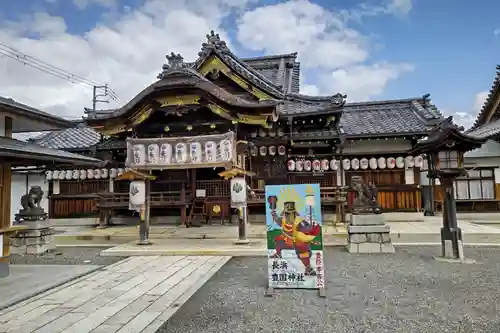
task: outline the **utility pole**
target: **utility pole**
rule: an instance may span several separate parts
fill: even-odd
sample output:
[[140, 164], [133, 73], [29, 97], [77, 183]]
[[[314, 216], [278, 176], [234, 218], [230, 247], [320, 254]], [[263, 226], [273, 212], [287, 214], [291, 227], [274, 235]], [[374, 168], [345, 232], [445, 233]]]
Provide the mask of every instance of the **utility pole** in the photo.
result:
[[102, 97], [107, 97], [108, 95], [108, 86], [106, 83], [105, 85], [97, 86], [93, 85], [93, 90], [92, 109], [96, 111], [96, 104], [99, 103], [109, 103], [109, 100], [101, 100], [97, 98]]

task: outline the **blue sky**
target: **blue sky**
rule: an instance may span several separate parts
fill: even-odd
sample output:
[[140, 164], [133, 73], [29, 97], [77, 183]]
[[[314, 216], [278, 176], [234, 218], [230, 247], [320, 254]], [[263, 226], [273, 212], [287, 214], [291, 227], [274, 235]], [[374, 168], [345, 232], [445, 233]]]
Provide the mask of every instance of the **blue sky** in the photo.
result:
[[[474, 116], [474, 105], [477, 94], [489, 90], [495, 75], [495, 66], [500, 63], [500, 33], [495, 35], [494, 31], [500, 28], [498, 17], [500, 10], [500, 1], [484, 0], [479, 6], [476, 1], [464, 0], [414, 0], [410, 11], [405, 15], [365, 15], [359, 21], [350, 20], [346, 23], [348, 27], [356, 30], [369, 40], [369, 56], [363, 63], [368, 64], [383, 62], [409, 64], [414, 68], [403, 73], [396, 79], [389, 80], [381, 92], [371, 99], [408, 98], [430, 93], [434, 103], [440, 108], [452, 113], [464, 112]], [[74, 35], [84, 35], [99, 24], [109, 24], [124, 13], [132, 11], [143, 5], [143, 0], [119, 0], [119, 6], [112, 8], [100, 4], [109, 0], [92, 0], [84, 9], [77, 7], [71, 0], [0, 0], [2, 7], [0, 17], [2, 21], [19, 21], [36, 11], [63, 17], [67, 26], [67, 33]], [[246, 49], [237, 37], [237, 25], [238, 13], [233, 13], [223, 19], [223, 26], [231, 38], [231, 44], [235, 46], [238, 54], [246, 56], [264, 53], [266, 51]], [[353, 1], [314, 0], [315, 3], [332, 12], [358, 9], [362, 6], [380, 6], [383, 0]], [[266, 0], [251, 4], [248, 11], [266, 5], [274, 5], [281, 1]], [[314, 84], [317, 71], [308, 73], [306, 68], [304, 76], [308, 80], [307, 84]], [[64, 68], [72, 72], [78, 72], [78, 68]], [[47, 59], [52, 65], [63, 66]], [[209, 2], [222, 0], [205, 0]], [[171, 52], [165, 48], [164, 53]], [[31, 37], [38, 38], [35, 33]]]

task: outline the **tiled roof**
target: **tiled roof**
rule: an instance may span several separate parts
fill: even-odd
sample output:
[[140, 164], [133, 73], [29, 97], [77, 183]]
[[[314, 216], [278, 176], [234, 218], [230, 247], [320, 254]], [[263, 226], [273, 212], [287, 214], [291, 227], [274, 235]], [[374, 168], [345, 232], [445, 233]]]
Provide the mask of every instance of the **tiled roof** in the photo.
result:
[[299, 93], [300, 87], [300, 63], [296, 61], [297, 53], [293, 53], [289, 54], [275, 55], [250, 58], [242, 58], [241, 60], [257, 71], [266, 78], [280, 88], [286, 93]]
[[500, 119], [497, 119], [487, 124], [468, 131], [467, 134], [468, 134], [475, 137], [484, 138], [489, 138], [497, 135], [500, 134]]
[[500, 118], [500, 115], [495, 116], [494, 114], [491, 117], [490, 116], [493, 113], [500, 113], [500, 108], [493, 110], [494, 105], [500, 98], [500, 65], [497, 65], [496, 70], [497, 70], [496, 75], [489, 93], [480, 112], [479, 112], [475, 122], [469, 131], [474, 129], [480, 126], [485, 124], [489, 116], [490, 118], [490, 120], [496, 118]]
[[45, 147], [32, 143], [20, 141], [12, 138], [4, 137], [0, 137], [0, 156], [4, 156], [19, 159], [37, 160], [50, 162], [71, 163], [76, 163], [97, 164], [101, 162], [100, 160], [93, 158], [64, 151]]
[[94, 145], [100, 141], [101, 135], [92, 129], [82, 125], [79, 126], [55, 132], [50, 132], [39, 138], [32, 140], [34, 143], [48, 148], [69, 150], [76, 149], [84, 149]]
[[10, 98], [0, 97], [0, 107], [4, 107], [14, 112], [18, 112], [27, 116], [34, 116], [38, 118], [41, 118], [48, 121], [57, 123], [65, 127], [71, 125], [71, 121], [65, 119], [46, 112], [40, 110], [18, 102]]
[[426, 104], [425, 99], [413, 99], [386, 101], [370, 102], [366, 102], [346, 104], [343, 109], [343, 114], [340, 123], [344, 131], [347, 136], [360, 136], [413, 133], [424, 133], [437, 124], [443, 118], [434, 105]]

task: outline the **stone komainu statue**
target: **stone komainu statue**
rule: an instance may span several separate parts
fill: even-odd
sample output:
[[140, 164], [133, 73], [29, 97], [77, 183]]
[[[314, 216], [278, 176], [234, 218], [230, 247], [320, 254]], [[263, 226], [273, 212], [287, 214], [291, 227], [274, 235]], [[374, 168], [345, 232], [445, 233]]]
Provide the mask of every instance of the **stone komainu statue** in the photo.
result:
[[382, 212], [381, 206], [377, 203], [377, 195], [378, 191], [375, 185], [371, 183], [365, 184], [360, 176], [355, 176], [351, 178], [351, 185], [352, 189], [356, 191], [356, 197], [353, 204], [353, 214], [381, 214]]
[[44, 193], [40, 186], [32, 186], [27, 194], [25, 194], [22, 196], [20, 201], [22, 208], [15, 216], [16, 221], [26, 220], [30, 220], [45, 219], [47, 215], [41, 205]]

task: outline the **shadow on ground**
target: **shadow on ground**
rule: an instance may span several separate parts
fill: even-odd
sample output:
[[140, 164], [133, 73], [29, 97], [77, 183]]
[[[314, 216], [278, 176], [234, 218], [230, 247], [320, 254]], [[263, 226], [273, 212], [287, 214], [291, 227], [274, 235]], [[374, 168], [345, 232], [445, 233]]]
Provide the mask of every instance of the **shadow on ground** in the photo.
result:
[[267, 265], [264, 258], [234, 258], [224, 267], [177, 312], [157, 333], [176, 332], [218, 332], [265, 332], [299, 332], [303, 333], [310, 332], [417, 332], [422, 333], [433, 332], [500, 332], [500, 324], [494, 319], [499, 317], [497, 304], [500, 297], [499, 279], [500, 267], [500, 248], [466, 248], [466, 254], [469, 258], [477, 260], [476, 264], [452, 264], [435, 261], [432, 257], [440, 253], [440, 247], [411, 248], [398, 248], [396, 255], [351, 255], [338, 248], [329, 249], [325, 255], [328, 282], [326, 299], [320, 299], [315, 291], [292, 290], [279, 292], [274, 298], [266, 298]]

